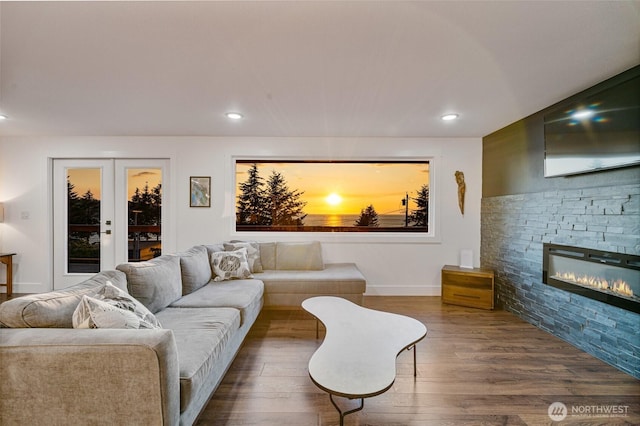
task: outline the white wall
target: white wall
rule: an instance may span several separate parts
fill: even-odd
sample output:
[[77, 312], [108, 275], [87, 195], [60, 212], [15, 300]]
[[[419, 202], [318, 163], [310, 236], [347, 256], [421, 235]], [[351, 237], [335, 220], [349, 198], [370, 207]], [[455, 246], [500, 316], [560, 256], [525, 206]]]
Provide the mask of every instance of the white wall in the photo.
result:
[[[250, 237], [263, 241], [320, 239], [323, 243], [325, 262], [340, 261], [355, 261], [368, 280], [368, 295], [440, 295], [440, 269], [445, 264], [458, 264], [459, 249], [473, 249], [475, 266], [479, 266], [482, 142], [480, 138], [454, 139], [278, 138], [154, 137], [54, 137], [39, 138], [21, 137], [5, 137], [0, 139], [0, 202], [5, 202], [5, 223], [0, 224], [0, 251], [16, 252], [14, 259], [14, 292], [19, 293], [48, 291], [51, 287], [51, 240], [52, 226], [50, 158], [169, 158], [171, 163], [169, 180], [164, 187], [172, 193], [169, 217], [165, 217], [165, 227], [169, 222], [176, 227], [163, 235], [165, 248], [171, 251], [186, 249], [195, 244], [221, 241], [235, 237], [232, 224], [234, 211], [232, 162], [234, 156], [340, 159], [396, 159], [433, 158], [431, 191], [436, 205], [436, 239], [411, 235], [397, 236], [336, 234], [270, 234]], [[189, 208], [189, 176], [212, 176], [212, 208]], [[457, 187], [454, 176], [456, 170], [464, 171], [467, 187], [464, 217], [458, 210]], [[0, 270], [0, 281], [5, 275]]]

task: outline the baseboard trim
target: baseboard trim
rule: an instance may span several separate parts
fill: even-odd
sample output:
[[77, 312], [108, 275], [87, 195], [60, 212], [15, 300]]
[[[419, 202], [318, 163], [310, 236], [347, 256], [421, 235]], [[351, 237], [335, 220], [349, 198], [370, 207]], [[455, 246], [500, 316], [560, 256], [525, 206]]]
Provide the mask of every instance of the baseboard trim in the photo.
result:
[[368, 284], [365, 296], [441, 296], [441, 287], [439, 286], [386, 286], [373, 286]]

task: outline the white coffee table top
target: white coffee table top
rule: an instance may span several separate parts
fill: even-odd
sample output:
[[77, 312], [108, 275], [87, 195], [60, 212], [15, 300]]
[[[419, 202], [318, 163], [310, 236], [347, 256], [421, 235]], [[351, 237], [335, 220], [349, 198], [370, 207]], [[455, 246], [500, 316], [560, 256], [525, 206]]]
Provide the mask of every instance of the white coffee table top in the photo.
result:
[[302, 304], [303, 308], [322, 322], [326, 329], [325, 339], [309, 361], [309, 374], [314, 383], [323, 390], [333, 395], [351, 398], [365, 398], [381, 394], [391, 387], [396, 377], [396, 358], [402, 350], [409, 348], [426, 336], [427, 329], [421, 322], [409, 317], [365, 308], [339, 297], [321, 296], [305, 300]]

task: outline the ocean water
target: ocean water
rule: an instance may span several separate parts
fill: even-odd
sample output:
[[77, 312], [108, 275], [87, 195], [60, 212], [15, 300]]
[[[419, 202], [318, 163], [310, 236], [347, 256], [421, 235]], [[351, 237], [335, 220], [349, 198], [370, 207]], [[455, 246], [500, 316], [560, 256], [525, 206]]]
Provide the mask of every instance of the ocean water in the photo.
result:
[[[304, 221], [304, 226], [340, 226], [344, 227], [349, 226], [354, 226], [356, 221], [360, 218], [360, 214], [344, 215], [334, 215], [308, 214]], [[380, 227], [405, 227], [405, 215], [396, 215], [378, 215], [378, 222]]]

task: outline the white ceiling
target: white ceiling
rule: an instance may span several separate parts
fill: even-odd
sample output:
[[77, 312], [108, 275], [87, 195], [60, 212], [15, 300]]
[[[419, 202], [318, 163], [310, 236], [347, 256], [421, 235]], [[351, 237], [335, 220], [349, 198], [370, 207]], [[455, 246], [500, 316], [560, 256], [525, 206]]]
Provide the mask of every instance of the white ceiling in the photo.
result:
[[[640, 1], [421, 1], [278, 1], [176, 2], [0, 2], [0, 112], [10, 117], [0, 124], [0, 135], [153, 135], [408, 137], [480, 137], [640, 63]], [[223, 114], [230, 110], [243, 112], [245, 120], [231, 123]], [[449, 111], [461, 114], [456, 122], [443, 122], [438, 118]]]

